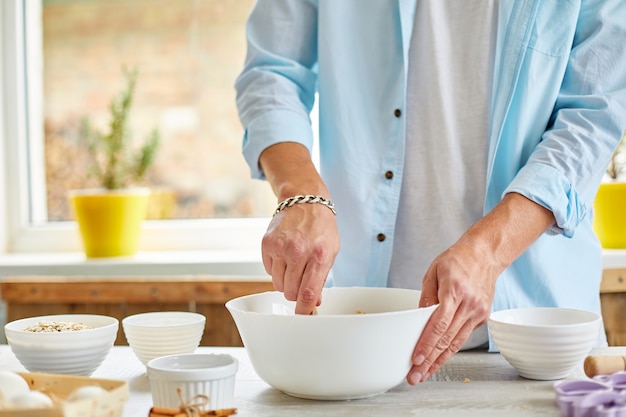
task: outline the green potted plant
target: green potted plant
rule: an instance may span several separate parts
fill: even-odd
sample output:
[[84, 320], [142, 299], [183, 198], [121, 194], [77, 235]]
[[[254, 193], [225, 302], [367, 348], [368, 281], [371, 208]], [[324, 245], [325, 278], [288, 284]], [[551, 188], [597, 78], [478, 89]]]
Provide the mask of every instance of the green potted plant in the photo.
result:
[[128, 131], [128, 123], [137, 77], [137, 71], [124, 70], [125, 86], [118, 96], [114, 97], [110, 104], [110, 123], [106, 132], [95, 130], [85, 118], [81, 130], [81, 137], [86, 141], [90, 162], [87, 173], [97, 179], [101, 188], [70, 191], [69, 197], [72, 210], [78, 225], [86, 256], [90, 258], [121, 256], [130, 256], [136, 254], [142, 222], [145, 218], [150, 190], [144, 187], [138, 187], [154, 161], [160, 140], [158, 130], [153, 130], [140, 147], [134, 146]]
[[620, 142], [613, 155], [607, 170], [606, 180], [601, 183], [594, 202], [594, 220], [593, 227], [601, 243], [603, 248], [622, 249], [626, 248], [626, 129], [623, 134]]

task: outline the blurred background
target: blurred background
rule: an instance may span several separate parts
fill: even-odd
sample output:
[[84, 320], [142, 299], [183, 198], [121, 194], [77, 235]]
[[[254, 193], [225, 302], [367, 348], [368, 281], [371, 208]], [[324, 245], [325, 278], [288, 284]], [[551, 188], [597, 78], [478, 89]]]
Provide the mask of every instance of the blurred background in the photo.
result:
[[180, 219], [224, 217], [257, 217], [270, 215], [277, 201], [267, 183], [250, 179], [249, 170], [241, 154], [242, 129], [236, 113], [234, 82], [243, 65], [245, 54], [245, 23], [254, 1], [247, 0], [43, 0], [43, 64], [46, 195], [49, 221], [71, 220], [66, 191], [97, 186], [86, 174], [87, 156], [85, 144], [80, 139], [80, 120], [86, 116], [96, 128], [105, 129], [109, 122], [109, 103], [124, 86], [123, 67], [136, 68], [138, 73], [134, 104], [129, 115], [133, 139], [139, 144], [154, 127], [159, 129], [162, 141], [155, 164], [145, 181], [165, 203], [149, 213], [149, 218]]

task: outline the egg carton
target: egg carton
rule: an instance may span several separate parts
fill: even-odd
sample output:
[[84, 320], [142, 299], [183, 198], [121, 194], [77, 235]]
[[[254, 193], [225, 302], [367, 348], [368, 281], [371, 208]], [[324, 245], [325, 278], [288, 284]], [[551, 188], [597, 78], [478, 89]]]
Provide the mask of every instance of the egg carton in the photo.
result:
[[[39, 373], [17, 372], [28, 382], [31, 390], [39, 390], [60, 400], [54, 407], [38, 409], [22, 409], [0, 410], [0, 417], [122, 417], [124, 407], [129, 397], [129, 391], [128, 384], [124, 381], [66, 375]], [[80, 387], [94, 385], [102, 387], [107, 392], [97, 397], [70, 402], [63, 401], [72, 393]]]

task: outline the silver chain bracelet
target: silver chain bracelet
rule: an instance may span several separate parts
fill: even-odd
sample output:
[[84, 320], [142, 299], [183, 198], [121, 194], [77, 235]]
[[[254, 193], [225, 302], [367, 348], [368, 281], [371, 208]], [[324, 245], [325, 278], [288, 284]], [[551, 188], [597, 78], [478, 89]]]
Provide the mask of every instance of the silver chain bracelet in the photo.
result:
[[318, 203], [323, 205], [329, 208], [336, 216], [336, 211], [333, 203], [329, 200], [321, 196], [309, 195], [296, 195], [288, 198], [279, 203], [274, 213], [274, 216], [284, 209], [292, 206], [296, 204], [311, 203]]

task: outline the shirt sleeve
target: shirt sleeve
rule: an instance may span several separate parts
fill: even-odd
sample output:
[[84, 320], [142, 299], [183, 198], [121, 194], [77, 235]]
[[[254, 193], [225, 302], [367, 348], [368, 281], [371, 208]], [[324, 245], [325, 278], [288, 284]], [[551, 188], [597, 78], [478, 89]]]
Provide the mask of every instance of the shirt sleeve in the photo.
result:
[[582, 3], [573, 44], [569, 56], [565, 72], [551, 120], [540, 142], [531, 155], [527, 163], [520, 170], [505, 192], [517, 192], [549, 209], [554, 213], [556, 224], [552, 231], [571, 237], [579, 223], [589, 214], [597, 186], [617, 145], [626, 126], [626, 22], [626, 3], [622, 0], [596, 0]]
[[279, 142], [299, 142], [311, 151], [313, 136], [309, 114], [314, 104], [317, 79], [317, 2], [305, 0], [258, 0], [249, 17], [246, 28], [247, 52], [244, 68], [235, 83], [239, 116], [245, 131], [243, 141], [243, 153], [253, 178], [265, 178], [258, 162], [261, 152], [268, 147]]

